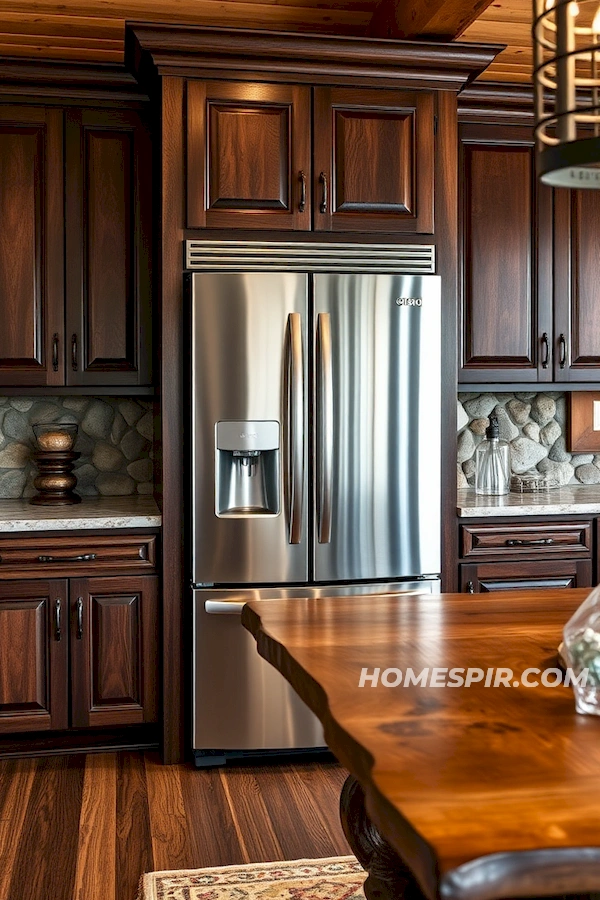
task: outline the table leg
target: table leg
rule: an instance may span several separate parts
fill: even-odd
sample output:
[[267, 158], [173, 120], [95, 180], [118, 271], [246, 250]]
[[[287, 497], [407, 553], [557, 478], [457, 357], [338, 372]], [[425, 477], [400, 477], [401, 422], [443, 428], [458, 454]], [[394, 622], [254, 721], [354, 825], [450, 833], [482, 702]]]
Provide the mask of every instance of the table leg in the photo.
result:
[[353, 775], [349, 775], [343, 786], [340, 799], [340, 816], [346, 838], [355, 856], [368, 873], [364, 888], [366, 900], [426, 900], [410, 871], [402, 860], [381, 835], [366, 813], [364, 802], [364, 793], [359, 783]]

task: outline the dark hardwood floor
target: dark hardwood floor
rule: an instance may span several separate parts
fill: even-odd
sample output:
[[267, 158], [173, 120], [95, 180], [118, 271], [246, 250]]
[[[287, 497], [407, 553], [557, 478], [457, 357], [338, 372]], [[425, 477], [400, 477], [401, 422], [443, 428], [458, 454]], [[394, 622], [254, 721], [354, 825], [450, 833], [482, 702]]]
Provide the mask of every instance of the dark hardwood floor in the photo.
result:
[[335, 764], [313, 762], [266, 766], [233, 766], [212, 770], [196, 770], [192, 764], [162, 766], [156, 753], [124, 752], [57, 756], [0, 761], [0, 900], [134, 900], [141, 873], [152, 870], [201, 867], [296, 858], [345, 855], [350, 853], [338, 817], [339, 794], [346, 772]]

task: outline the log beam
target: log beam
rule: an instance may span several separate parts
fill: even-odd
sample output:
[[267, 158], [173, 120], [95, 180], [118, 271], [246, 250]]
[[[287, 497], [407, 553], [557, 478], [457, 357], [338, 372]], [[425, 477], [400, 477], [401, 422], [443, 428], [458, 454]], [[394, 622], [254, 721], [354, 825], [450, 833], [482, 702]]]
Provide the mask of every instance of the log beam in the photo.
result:
[[468, 26], [479, 17], [493, 0], [425, 0], [413, 0], [407, 3], [403, 0], [379, 0], [370, 21], [367, 32], [369, 36], [376, 37], [413, 39], [421, 37], [431, 40], [450, 41], [459, 37]]

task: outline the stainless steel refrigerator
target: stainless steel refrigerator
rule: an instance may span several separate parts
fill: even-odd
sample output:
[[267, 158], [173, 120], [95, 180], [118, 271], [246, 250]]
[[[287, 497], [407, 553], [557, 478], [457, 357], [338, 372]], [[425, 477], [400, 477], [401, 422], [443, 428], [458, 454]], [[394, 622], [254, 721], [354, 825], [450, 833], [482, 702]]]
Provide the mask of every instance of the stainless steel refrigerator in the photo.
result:
[[[236, 262], [188, 275], [191, 310], [191, 465], [193, 628], [193, 740], [199, 765], [204, 754], [217, 762], [234, 752], [316, 747], [325, 744], [319, 723], [281, 676], [258, 656], [254, 640], [240, 625], [240, 612], [247, 599], [438, 591], [440, 567], [440, 446], [441, 310], [439, 275], [398, 274], [372, 251], [369, 271], [356, 271], [357, 259], [335, 260], [335, 271], [300, 271], [257, 255], [251, 271], [235, 271]], [[333, 268], [326, 256], [313, 267]]]

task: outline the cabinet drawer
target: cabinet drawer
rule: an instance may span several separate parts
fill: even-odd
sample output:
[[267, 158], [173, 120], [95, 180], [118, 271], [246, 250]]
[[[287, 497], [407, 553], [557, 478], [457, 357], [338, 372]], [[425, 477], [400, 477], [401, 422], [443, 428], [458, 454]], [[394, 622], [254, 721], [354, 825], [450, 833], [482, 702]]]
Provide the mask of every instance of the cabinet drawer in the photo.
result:
[[592, 563], [590, 559], [556, 559], [550, 560], [478, 563], [460, 565], [460, 590], [466, 593], [481, 593], [510, 590], [590, 587], [592, 583]]
[[560, 554], [591, 556], [592, 538], [591, 521], [577, 522], [531, 523], [522, 522], [516, 523], [461, 525], [462, 558], [531, 558], [552, 556]]
[[35, 575], [48, 577], [108, 573], [152, 573], [156, 565], [156, 535], [114, 534], [116, 535], [86, 536], [80, 532], [71, 536], [59, 537], [4, 538], [0, 540], [0, 579]]

